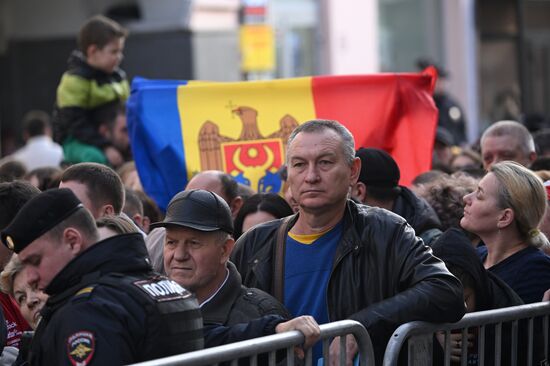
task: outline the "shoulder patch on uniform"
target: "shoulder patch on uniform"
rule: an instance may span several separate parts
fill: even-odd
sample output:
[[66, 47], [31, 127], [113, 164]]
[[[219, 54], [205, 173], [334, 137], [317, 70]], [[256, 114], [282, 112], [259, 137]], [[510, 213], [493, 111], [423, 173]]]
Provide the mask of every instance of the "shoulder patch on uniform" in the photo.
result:
[[139, 288], [149, 296], [158, 302], [170, 301], [178, 299], [182, 299], [190, 297], [191, 293], [184, 289], [184, 288], [174, 281], [163, 277], [155, 278], [144, 280], [135, 281], [133, 284]]
[[95, 339], [93, 333], [86, 331], [78, 331], [67, 338], [66, 347], [67, 345], [67, 354], [70, 361], [73, 366], [85, 366], [90, 363], [95, 352]]
[[74, 296], [78, 296], [83, 294], [87, 294], [92, 292], [94, 288], [93, 286], [88, 286], [90, 287], [86, 287], [78, 291]]

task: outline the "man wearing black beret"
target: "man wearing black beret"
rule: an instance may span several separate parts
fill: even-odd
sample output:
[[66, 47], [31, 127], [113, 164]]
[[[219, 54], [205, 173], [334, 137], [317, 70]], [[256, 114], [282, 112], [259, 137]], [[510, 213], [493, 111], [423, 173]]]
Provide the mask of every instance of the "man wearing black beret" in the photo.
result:
[[201, 335], [202, 321], [194, 296], [173, 281], [152, 272], [142, 235], [138, 233], [115, 236], [98, 242], [98, 233], [93, 217], [69, 189], [54, 189], [43, 192], [26, 203], [11, 223], [1, 234], [2, 243], [17, 253], [27, 272], [29, 284], [34, 285], [51, 296], [42, 311], [43, 317], [39, 324], [31, 346], [29, 360], [31, 365], [119, 365], [144, 361], [203, 348], [203, 339]]

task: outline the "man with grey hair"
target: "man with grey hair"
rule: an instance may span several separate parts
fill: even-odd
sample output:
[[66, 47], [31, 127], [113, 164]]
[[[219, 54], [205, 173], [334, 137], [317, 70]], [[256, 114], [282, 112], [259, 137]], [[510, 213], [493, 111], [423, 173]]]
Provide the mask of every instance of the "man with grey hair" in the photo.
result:
[[[240, 272], [245, 286], [260, 288], [281, 300], [293, 316], [312, 314], [319, 324], [345, 319], [354, 319], [366, 327], [373, 341], [377, 364], [381, 362], [387, 342], [392, 333], [400, 324], [415, 320], [435, 322], [454, 322], [461, 318], [465, 311], [461, 284], [416, 236], [414, 231], [403, 218], [383, 209], [357, 204], [348, 199], [349, 190], [357, 181], [361, 166], [360, 158], [356, 158], [353, 135], [337, 121], [313, 120], [298, 126], [290, 135], [287, 150], [288, 182], [293, 196], [300, 206], [299, 212], [293, 216], [258, 225], [239, 238], [231, 258]], [[346, 343], [347, 364], [351, 364], [358, 349], [354, 336], [347, 336]], [[330, 346], [331, 364], [337, 363], [340, 351], [340, 339], [335, 339]], [[314, 357], [320, 357], [320, 346], [314, 350]]]
[[514, 161], [528, 168], [537, 156], [533, 138], [525, 126], [515, 121], [506, 120], [494, 123], [484, 131], [480, 141], [481, 153], [484, 167], [486, 171], [495, 163], [506, 160]]

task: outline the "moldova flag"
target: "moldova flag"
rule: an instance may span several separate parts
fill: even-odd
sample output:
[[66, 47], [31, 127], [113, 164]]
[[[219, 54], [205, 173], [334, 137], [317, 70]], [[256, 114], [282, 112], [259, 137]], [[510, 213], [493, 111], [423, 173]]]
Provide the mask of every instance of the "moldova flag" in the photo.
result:
[[329, 76], [274, 80], [225, 83], [134, 79], [128, 106], [128, 125], [133, 152], [140, 178], [145, 190], [164, 210], [172, 196], [185, 188], [187, 182], [195, 173], [205, 170], [223, 170], [259, 192], [278, 192], [282, 185], [276, 172], [285, 160], [286, 140], [293, 129], [299, 124], [312, 119], [334, 119], [345, 125], [355, 137], [356, 147], [377, 147], [388, 151], [397, 162], [401, 170], [401, 185], [408, 185], [416, 175], [430, 169], [434, 137], [437, 121], [437, 110], [431, 97], [437, 76], [433, 67], [421, 73], [381, 74], [353, 76]]

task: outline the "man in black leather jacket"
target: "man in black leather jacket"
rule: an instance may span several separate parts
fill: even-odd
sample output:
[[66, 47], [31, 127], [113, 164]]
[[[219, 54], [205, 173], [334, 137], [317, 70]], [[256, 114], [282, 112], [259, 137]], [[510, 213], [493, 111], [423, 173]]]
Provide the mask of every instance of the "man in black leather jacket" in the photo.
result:
[[[357, 320], [367, 328], [372, 339], [376, 357], [376, 364], [380, 363], [389, 337], [400, 324], [415, 320], [435, 322], [455, 322], [465, 314], [462, 285], [416, 236], [414, 231], [404, 219], [386, 210], [357, 204], [347, 199], [350, 189], [357, 182], [361, 161], [356, 157], [353, 136], [345, 127], [334, 121], [317, 120], [304, 123], [295, 129], [289, 138], [287, 150], [288, 180], [293, 197], [300, 205], [300, 211], [288, 221], [282, 219], [260, 225], [246, 233], [237, 241], [232, 260], [241, 274], [245, 285], [259, 288], [282, 300], [293, 316], [298, 316], [296, 304], [302, 305], [302, 311], [313, 315], [319, 323], [348, 319]], [[346, 343], [348, 365], [358, 351], [354, 338], [347, 336]], [[338, 360], [339, 342], [336, 338], [331, 345], [331, 360]], [[328, 253], [329, 257], [317, 257], [320, 252]]]

